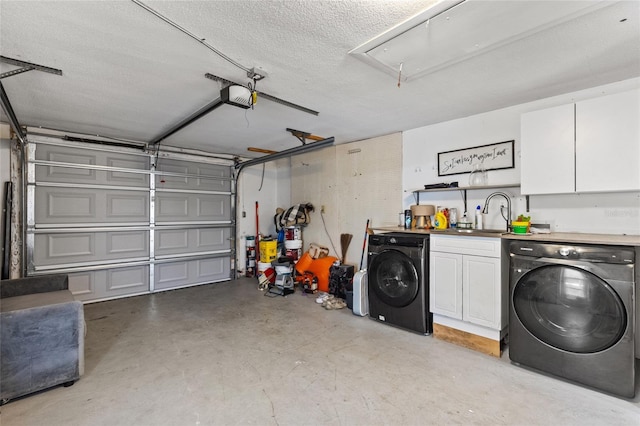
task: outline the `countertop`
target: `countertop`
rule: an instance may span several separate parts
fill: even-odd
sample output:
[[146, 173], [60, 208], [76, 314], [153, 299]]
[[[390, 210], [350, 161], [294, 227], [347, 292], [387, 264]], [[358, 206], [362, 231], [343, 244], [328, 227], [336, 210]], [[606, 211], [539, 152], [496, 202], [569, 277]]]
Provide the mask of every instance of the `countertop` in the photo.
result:
[[406, 229], [399, 227], [372, 227], [371, 230], [375, 232], [399, 232], [417, 234], [442, 235], [463, 236], [490, 237], [506, 239], [538, 241], [560, 243], [573, 243], [634, 246], [640, 246], [640, 235], [604, 234], [565, 232], [554, 232], [547, 234], [531, 234], [523, 235], [504, 232], [505, 233], [497, 232], [492, 230], [484, 232], [480, 230], [476, 230], [468, 234], [455, 232], [451, 230], [421, 229]]

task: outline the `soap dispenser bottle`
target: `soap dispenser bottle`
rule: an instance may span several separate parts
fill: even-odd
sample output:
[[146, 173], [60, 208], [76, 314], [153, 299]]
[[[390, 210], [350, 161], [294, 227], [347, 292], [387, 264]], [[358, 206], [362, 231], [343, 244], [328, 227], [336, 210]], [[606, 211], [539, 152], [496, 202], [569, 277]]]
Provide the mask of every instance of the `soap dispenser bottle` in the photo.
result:
[[482, 230], [483, 228], [483, 216], [482, 212], [481, 207], [479, 204], [476, 209], [475, 220], [476, 229]]

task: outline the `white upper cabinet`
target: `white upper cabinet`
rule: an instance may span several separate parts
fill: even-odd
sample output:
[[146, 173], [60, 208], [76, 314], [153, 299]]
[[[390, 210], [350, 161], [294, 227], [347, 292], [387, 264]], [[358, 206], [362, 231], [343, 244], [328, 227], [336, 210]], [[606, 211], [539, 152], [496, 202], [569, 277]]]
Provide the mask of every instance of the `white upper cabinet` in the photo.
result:
[[521, 188], [523, 194], [550, 194], [580, 192], [640, 191], [640, 89], [624, 92], [523, 114], [521, 118]]
[[640, 91], [636, 90], [588, 100], [576, 103], [576, 192], [640, 190]]
[[575, 191], [575, 171], [574, 148], [575, 133], [574, 118], [574, 105], [570, 104], [523, 114], [521, 118], [521, 190], [523, 194], [538, 194], [567, 193]]

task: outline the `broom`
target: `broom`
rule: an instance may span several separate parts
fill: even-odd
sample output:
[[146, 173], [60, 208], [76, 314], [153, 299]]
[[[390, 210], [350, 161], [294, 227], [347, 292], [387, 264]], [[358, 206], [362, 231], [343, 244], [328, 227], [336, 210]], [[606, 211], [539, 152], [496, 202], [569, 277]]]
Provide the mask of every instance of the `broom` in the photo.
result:
[[364, 258], [365, 250], [369, 233], [370, 232], [369, 227], [370, 220], [368, 219], [367, 219], [364, 236], [363, 246], [362, 247], [362, 251], [359, 270], [363, 270], [362, 269]]
[[346, 256], [348, 248], [353, 236], [352, 234], [344, 233], [340, 236], [341, 249], [342, 257], [342, 264], [346, 264]]

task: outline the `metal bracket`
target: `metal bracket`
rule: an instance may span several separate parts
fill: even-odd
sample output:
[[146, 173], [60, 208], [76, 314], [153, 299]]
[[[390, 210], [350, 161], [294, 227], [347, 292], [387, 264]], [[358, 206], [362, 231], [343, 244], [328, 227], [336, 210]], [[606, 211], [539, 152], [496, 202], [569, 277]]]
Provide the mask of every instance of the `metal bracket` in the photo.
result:
[[259, 81], [263, 79], [269, 75], [263, 70], [258, 69], [254, 67], [247, 71], [247, 77], [253, 80]]
[[300, 140], [303, 145], [306, 145], [306, 141], [307, 139], [311, 140], [316, 141], [324, 140], [325, 138], [319, 136], [313, 135], [309, 133], [289, 128], [285, 130], [291, 133], [291, 134]]
[[32, 63], [16, 59], [10, 58], [4, 56], [0, 56], [0, 62], [20, 67], [19, 69], [13, 70], [0, 74], [0, 79], [20, 74], [28, 71], [35, 70], [54, 74], [58, 75], [62, 75], [62, 71], [58, 69], [53, 68]]

